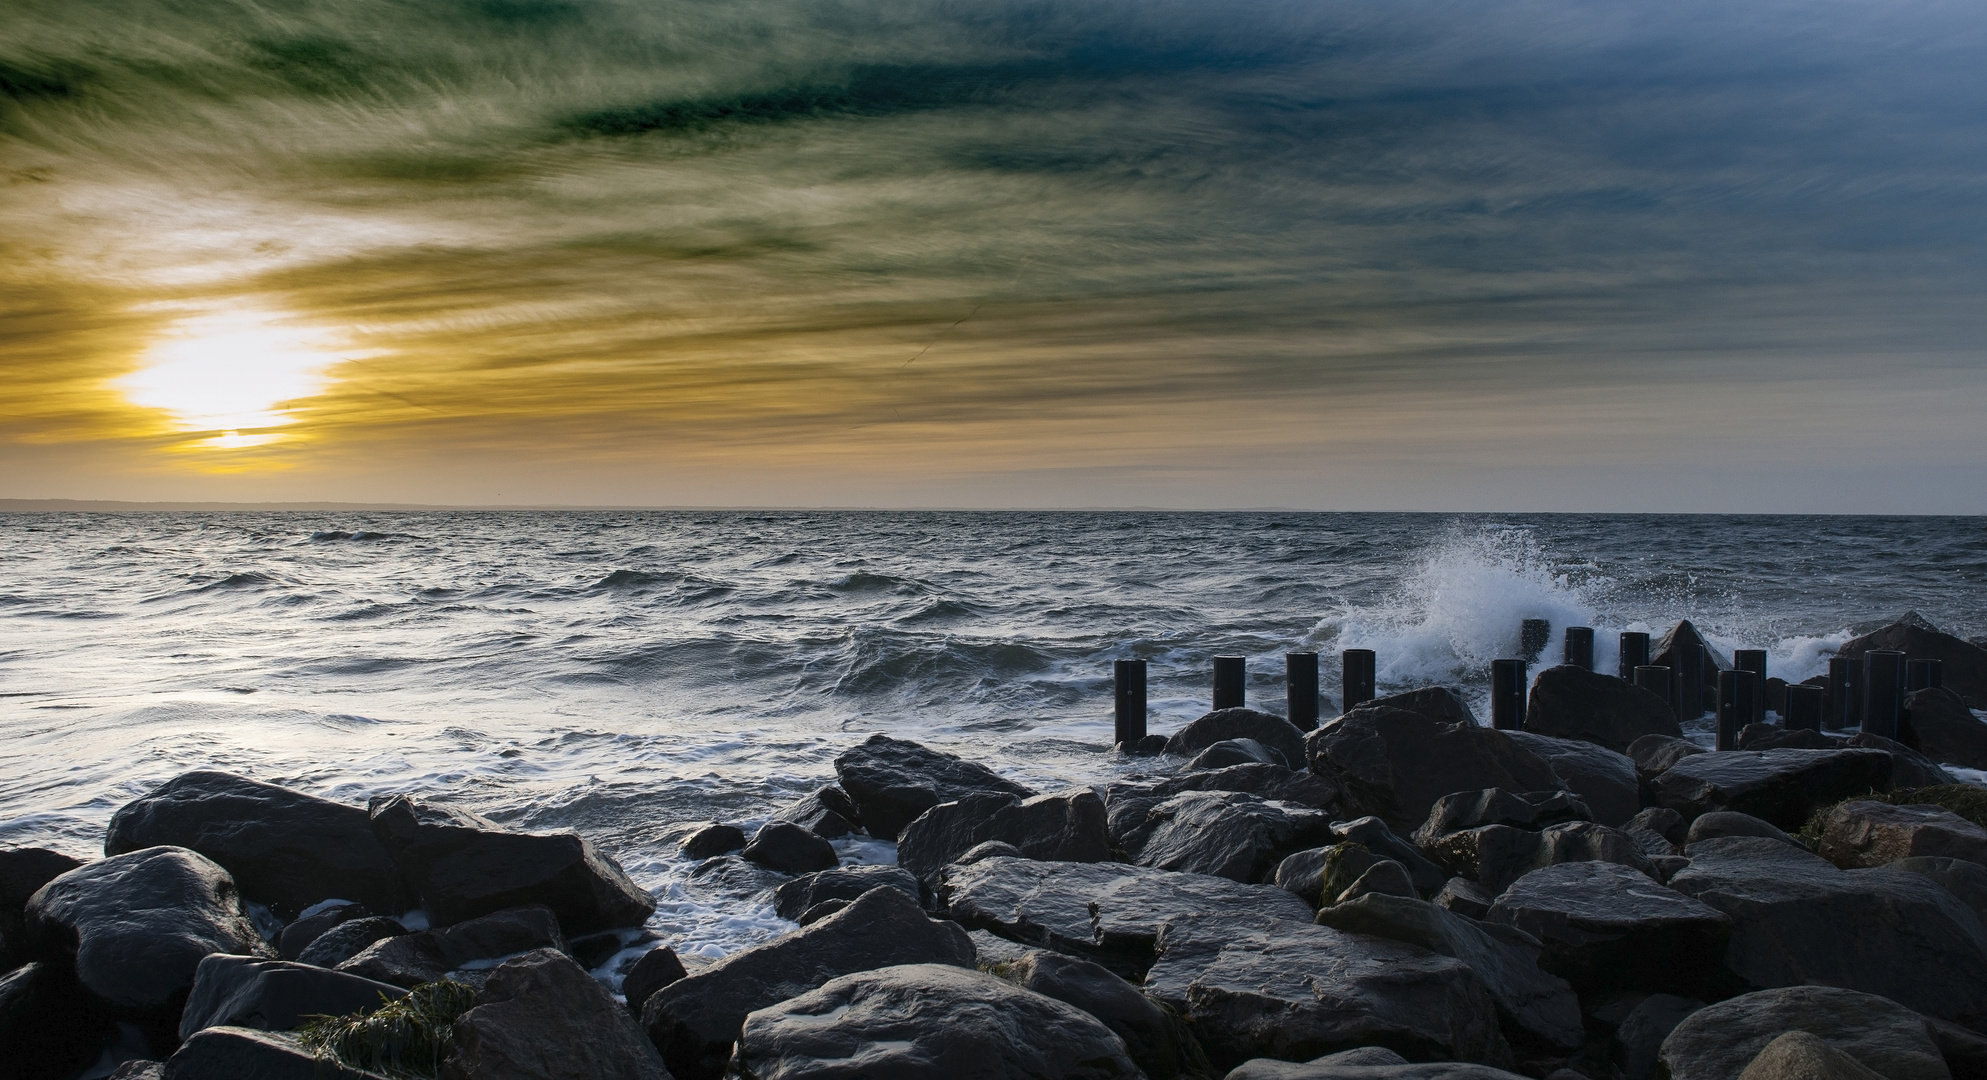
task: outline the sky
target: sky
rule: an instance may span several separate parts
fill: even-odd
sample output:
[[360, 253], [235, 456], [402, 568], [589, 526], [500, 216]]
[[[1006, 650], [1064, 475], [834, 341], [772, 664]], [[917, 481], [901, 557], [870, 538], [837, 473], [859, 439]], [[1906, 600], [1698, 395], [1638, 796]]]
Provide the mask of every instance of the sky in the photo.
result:
[[1987, 7], [1973, 2], [1184, 0], [9, 0], [0, 29], [0, 498], [600, 505], [958, 506], [1987, 513], [1987, 79]]

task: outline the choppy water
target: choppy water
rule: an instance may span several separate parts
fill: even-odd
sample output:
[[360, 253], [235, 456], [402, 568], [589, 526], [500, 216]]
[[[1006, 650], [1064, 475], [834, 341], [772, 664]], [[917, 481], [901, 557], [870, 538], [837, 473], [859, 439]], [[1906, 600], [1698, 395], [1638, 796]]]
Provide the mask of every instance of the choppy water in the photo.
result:
[[[734, 512], [0, 515], [0, 841], [94, 853], [115, 807], [185, 769], [219, 767], [355, 803], [384, 791], [440, 791], [504, 822], [581, 829], [664, 898], [653, 927], [684, 950], [719, 953], [791, 925], [690, 882], [674, 843], [688, 825], [716, 818], [748, 825], [830, 777], [833, 754], [877, 730], [954, 750], [1039, 786], [1109, 778], [1111, 659], [1148, 658], [1155, 730], [1164, 732], [1205, 710], [1210, 655], [1252, 654], [1250, 700], [1280, 704], [1282, 651], [1376, 648], [1382, 690], [1446, 682], [1483, 698], [1491, 659], [1513, 654], [1522, 617], [1597, 627], [1598, 667], [1613, 669], [1614, 632], [1694, 620], [1717, 647], [1766, 647], [1773, 673], [1795, 680], [1821, 671], [1833, 646], [1910, 608], [1963, 637], [1987, 632], [1987, 524], [1983, 519], [1299, 514]], [[854, 857], [889, 859], [889, 844], [846, 843]]]

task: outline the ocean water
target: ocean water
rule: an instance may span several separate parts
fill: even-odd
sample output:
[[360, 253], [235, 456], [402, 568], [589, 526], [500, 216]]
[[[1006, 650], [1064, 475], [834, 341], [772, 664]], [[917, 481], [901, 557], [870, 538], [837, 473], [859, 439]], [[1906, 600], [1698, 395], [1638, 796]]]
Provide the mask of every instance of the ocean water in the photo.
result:
[[[862, 512], [442, 513], [0, 515], [0, 842], [95, 854], [115, 808], [184, 770], [218, 767], [353, 803], [391, 791], [428, 792], [525, 828], [573, 827], [589, 836], [662, 900], [651, 930], [683, 952], [715, 956], [790, 928], [761, 901], [691, 877], [676, 841], [710, 819], [755, 827], [777, 806], [831, 780], [833, 755], [879, 730], [957, 752], [1038, 787], [1101, 782], [1137, 767], [1111, 757], [1111, 661], [1149, 659], [1153, 731], [1166, 732], [1205, 711], [1213, 654], [1251, 655], [1249, 700], [1281, 711], [1283, 651], [1375, 648], [1382, 692], [1438, 683], [1460, 687], [1483, 708], [1491, 659], [1515, 654], [1521, 618], [1596, 627], [1598, 668], [1613, 670], [1616, 631], [1659, 631], [1689, 617], [1719, 649], [1767, 648], [1771, 673], [1793, 680], [1822, 672], [1834, 646], [1911, 608], [1961, 637], [1987, 633], [1987, 523], [1981, 519], [1522, 515]], [[840, 845], [850, 860], [891, 860], [891, 844], [853, 839]], [[1337, 698], [1336, 658], [1326, 656], [1325, 694]]]

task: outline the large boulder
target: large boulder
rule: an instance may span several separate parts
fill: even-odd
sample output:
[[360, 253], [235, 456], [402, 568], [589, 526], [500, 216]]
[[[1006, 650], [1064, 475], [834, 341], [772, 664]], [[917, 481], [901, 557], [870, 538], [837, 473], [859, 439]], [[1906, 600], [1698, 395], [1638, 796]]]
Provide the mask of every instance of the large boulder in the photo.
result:
[[1638, 998], [1614, 1027], [1613, 1035], [1625, 1080], [1651, 1080], [1662, 1043], [1686, 1017], [1705, 1006], [1705, 1002], [1692, 998], [1660, 993]]
[[1937, 857], [1910, 857], [1889, 864], [1890, 869], [1917, 874], [1942, 886], [1973, 910], [1987, 923], [1987, 865], [1967, 860]]
[[1681, 738], [1682, 730], [1667, 699], [1625, 680], [1572, 665], [1560, 665], [1542, 670], [1534, 680], [1528, 697], [1523, 730], [1534, 734], [1585, 741], [1623, 753], [1635, 740], [1650, 734]]
[[930, 807], [977, 793], [995, 793], [1027, 798], [1037, 793], [978, 764], [913, 743], [879, 734], [836, 757], [834, 764], [840, 784], [850, 798], [861, 824], [870, 835], [881, 839], [896, 840], [902, 829]]
[[1987, 829], [1941, 807], [1929, 805], [1900, 805], [1860, 800], [1841, 803], [1826, 814], [1818, 854], [1843, 869], [1884, 866], [1901, 859], [1922, 856], [1962, 859], [1977, 863], [1987, 863]]
[[1007, 965], [1003, 975], [1018, 986], [1075, 1007], [1097, 1018], [1122, 1039], [1131, 1058], [1149, 1080], [1171, 1080], [1182, 1072], [1184, 1048], [1178, 1022], [1138, 989], [1100, 965], [1075, 957], [1044, 950], [1032, 950]]
[[555, 914], [544, 906], [529, 906], [499, 912], [439, 929], [382, 938], [336, 966], [335, 970], [402, 987], [411, 987], [435, 980], [474, 963], [546, 947], [564, 952], [568, 947]]
[[829, 841], [806, 827], [793, 822], [775, 819], [762, 826], [742, 852], [742, 857], [782, 873], [797, 874], [816, 872], [834, 867], [840, 862], [836, 850]]
[[908, 964], [842, 975], [811, 991], [755, 1010], [745, 1019], [735, 1061], [739, 1074], [759, 1080], [866, 1080], [875, 1076], [906, 1080], [1137, 1080], [1141, 1075], [1118, 1035], [1083, 1010], [981, 972], [942, 964]]
[[111, 857], [82, 865], [50, 881], [31, 898], [25, 913], [28, 948], [38, 957], [75, 975], [82, 988], [117, 1018], [140, 1025], [154, 1049], [168, 1048], [176, 1042], [179, 1016], [202, 958], [216, 952], [261, 956], [271, 955], [247, 914], [236, 883], [223, 867], [185, 848], [161, 846]]
[[1316, 846], [1330, 837], [1330, 819], [1323, 812], [1299, 805], [1274, 802], [1235, 792], [1188, 792], [1160, 801], [1147, 810], [1148, 827], [1138, 830], [1136, 846], [1126, 852], [1137, 865], [1229, 878], [1241, 882], [1257, 882], [1272, 876], [1283, 857], [1297, 850]]
[[773, 815], [774, 819], [795, 822], [825, 838], [832, 839], [852, 833], [858, 827], [857, 814], [853, 802], [840, 787], [824, 786], [794, 802], [779, 809]]
[[1804, 1031], [1790, 1031], [1770, 1041], [1740, 1074], [1740, 1080], [1886, 1080], [1882, 1076], [1819, 1037]]
[[1093, 791], [1083, 787], [1022, 799], [998, 793], [972, 795], [932, 807], [900, 832], [898, 864], [925, 882], [935, 882], [944, 866], [981, 844], [995, 842], [1011, 845], [1024, 856], [1045, 861], [1101, 862], [1113, 857], [1105, 802]]
[[1212, 711], [1192, 721], [1169, 738], [1165, 753], [1188, 757], [1226, 740], [1250, 739], [1276, 752], [1287, 766], [1302, 765], [1304, 757], [1303, 741], [1305, 733], [1285, 718], [1253, 709], [1237, 707]]
[[1913, 691], [1905, 700], [1904, 726], [1909, 732], [1908, 742], [1934, 761], [1971, 769], [1987, 769], [1987, 724], [1975, 716], [1964, 699], [1946, 686]]
[[1946, 786], [1958, 783], [1958, 779], [1930, 759], [1904, 743], [1867, 732], [1858, 732], [1845, 739], [1843, 745], [1881, 750], [1891, 756], [1893, 765], [1891, 779], [1893, 789]]
[[792, 921], [817, 904], [831, 900], [854, 900], [872, 888], [889, 887], [897, 889], [915, 901], [920, 897], [918, 880], [900, 867], [883, 864], [870, 865], [853, 865], [802, 875], [782, 884], [774, 892], [773, 901], [776, 913]]
[[1477, 724], [1477, 718], [1460, 691], [1446, 687], [1425, 687], [1369, 700], [1361, 704], [1359, 708], [1391, 707], [1421, 714], [1439, 722], [1450, 724]]
[[974, 946], [960, 924], [931, 920], [914, 901], [895, 888], [881, 887], [869, 891], [835, 914], [762, 945], [740, 951], [653, 994], [643, 1006], [642, 1023], [675, 1076], [683, 1080], [715, 1080], [722, 1075], [748, 1014], [809, 992], [838, 976], [901, 964], [940, 963], [971, 969], [977, 961]]
[[180, 1018], [179, 1035], [182, 1042], [206, 1027], [229, 1026], [281, 1031], [297, 1028], [312, 1016], [335, 1016], [376, 1009], [385, 1001], [404, 996], [403, 988], [360, 977], [293, 962], [214, 953], [200, 962], [189, 998]]
[[1722, 1001], [1690, 1014], [1663, 1042], [1658, 1059], [1672, 1080], [1737, 1080], [1753, 1060], [1771, 1041], [1792, 1030], [1814, 1034], [1889, 1080], [1951, 1080], [1951, 1074], [1921, 1015], [1881, 996], [1821, 984], [1760, 991]]
[[161, 1073], [163, 1080], [359, 1080], [382, 1080], [378, 1074], [346, 1067], [302, 1047], [292, 1035], [254, 1029], [224, 1026], [204, 1029], [193, 1036], [166, 1060]]
[[1766, 837], [1790, 844], [1799, 843], [1793, 837], [1770, 823], [1751, 815], [1730, 811], [1715, 811], [1700, 816], [1690, 823], [1683, 839], [1685, 845], [1719, 837], [1736, 836]]
[[1562, 780], [1566, 789], [1578, 798], [1589, 809], [1593, 820], [1603, 825], [1619, 827], [1641, 809], [1640, 779], [1634, 761], [1626, 755], [1590, 742], [1519, 731], [1508, 733], [1516, 742], [1545, 761]]
[[1908, 659], [1936, 659], [1941, 661], [1943, 687], [1958, 695], [1970, 708], [1987, 709], [1987, 649], [1960, 638], [1941, 632], [1913, 612], [1890, 625], [1847, 641], [1837, 649], [1836, 656], [1857, 659], [1873, 650], [1903, 651]]
[[101, 1048], [109, 1042], [115, 1029], [111, 1014], [65, 971], [54, 965], [34, 961], [0, 975], [0, 1051], [5, 1053], [0, 1075], [23, 1078], [70, 1077], [97, 1060]]
[[596, 1080], [605, 1076], [623, 1080], [671, 1080], [660, 1056], [632, 1015], [568, 955], [553, 949], [540, 949], [506, 961], [493, 970], [468, 1009], [453, 1022], [448, 1053], [440, 1072], [441, 1080]]
[[1303, 922], [1214, 914], [1186, 916], [1167, 922], [1159, 942], [1161, 954], [1145, 980], [1147, 992], [1183, 1014], [1215, 1066], [1225, 1068], [1259, 1056], [1303, 1061], [1325, 1053], [1365, 1046], [1385, 1046], [1415, 1060], [1503, 1061], [1510, 1053], [1498, 1026], [1497, 1007], [1480, 977], [1467, 963], [1414, 945]]
[[1655, 778], [1652, 785], [1658, 802], [1690, 819], [1716, 810], [1732, 810], [1761, 818], [1785, 830], [1799, 829], [1816, 809], [1858, 795], [1891, 789], [1891, 756], [1876, 749], [1786, 750], [1716, 752], [1685, 757]]
[[1263, 912], [1285, 920], [1309, 921], [1314, 909], [1296, 895], [1273, 886], [1241, 884], [1230, 879], [1115, 863], [1049, 863], [1006, 856], [947, 868], [938, 892], [954, 919], [968, 928], [988, 930], [1008, 940], [1091, 959], [1125, 978], [1141, 979], [1154, 960], [1160, 926], [1184, 915], [1230, 913], [1239, 918]]
[[1635, 869], [1608, 862], [1568, 862], [1527, 873], [1501, 894], [1488, 912], [1488, 920], [1514, 926], [1543, 942], [1542, 967], [1572, 983], [1583, 995], [1617, 989], [1693, 993], [1715, 982], [1733, 929], [1732, 920], [1711, 907], [1665, 887]]
[[1445, 724], [1418, 713], [1386, 707], [1357, 709], [1325, 724], [1305, 739], [1311, 771], [1333, 781], [1341, 790], [1340, 804], [1350, 814], [1378, 816], [1397, 832], [1407, 833], [1422, 825], [1435, 801], [1450, 793], [1496, 787], [1518, 792], [1560, 790], [1566, 786], [1549, 765], [1504, 732], [1465, 724]]
[[509, 831], [477, 815], [408, 795], [375, 797], [370, 803], [372, 829], [398, 862], [428, 915], [438, 924], [452, 923], [519, 906], [541, 904], [554, 910], [566, 935], [577, 936], [605, 929], [642, 925], [655, 909], [655, 899], [632, 882], [618, 865], [574, 832], [538, 834]]
[[24, 910], [30, 897], [51, 880], [83, 864], [80, 860], [51, 850], [39, 848], [0, 848], [0, 971], [9, 970], [26, 961], [25, 944]]
[[1713, 647], [1707, 641], [1689, 620], [1682, 620], [1651, 644], [1650, 665], [1668, 667], [1675, 671], [1679, 666], [1679, 661], [1691, 645], [1704, 646], [1706, 695], [1711, 707], [1715, 704], [1716, 671], [1732, 669], [1733, 665], [1730, 659]]
[[1493, 788], [1452, 793], [1438, 800], [1413, 838], [1417, 844], [1427, 845], [1451, 834], [1488, 825], [1497, 825], [1526, 830], [1536, 830], [1565, 822], [1594, 820], [1586, 804], [1566, 792], [1513, 793]]
[[1494, 824], [1451, 834], [1424, 846], [1425, 853], [1449, 874], [1473, 881], [1493, 896], [1502, 892], [1513, 882], [1534, 871], [1558, 864], [1595, 861], [1617, 864], [1654, 876], [1654, 870], [1640, 843], [1625, 833], [1589, 822], [1574, 821], [1535, 831]]
[[1733, 976], [1758, 989], [1820, 983], [1879, 995], [1931, 1016], [1975, 1027], [1987, 1022], [1987, 932], [1978, 915], [1944, 888], [1922, 876], [1888, 869], [1840, 870], [1819, 857], [1774, 839], [1728, 836], [1699, 842], [1686, 849], [1691, 864], [1671, 878], [1669, 887], [1730, 915], [1735, 925], [1724, 963]]
[[406, 898], [399, 868], [374, 832], [366, 809], [322, 799], [225, 772], [204, 770], [185, 773], [118, 810], [110, 822], [104, 846], [105, 855], [117, 855], [166, 844], [195, 850], [230, 871], [247, 898], [264, 903], [285, 920], [295, 919], [302, 910], [330, 897], [356, 901], [378, 912], [403, 911]]

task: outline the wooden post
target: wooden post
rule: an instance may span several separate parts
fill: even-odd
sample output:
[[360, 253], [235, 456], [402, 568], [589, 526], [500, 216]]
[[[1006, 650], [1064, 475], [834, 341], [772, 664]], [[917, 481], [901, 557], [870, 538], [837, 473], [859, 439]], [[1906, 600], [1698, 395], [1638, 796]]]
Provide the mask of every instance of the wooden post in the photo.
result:
[[1516, 730], [1522, 727], [1525, 711], [1527, 664], [1521, 659], [1499, 659], [1492, 662], [1492, 723], [1494, 728], [1501, 730]]
[[1216, 656], [1213, 661], [1214, 677], [1212, 708], [1218, 710], [1243, 707], [1245, 702], [1246, 657], [1232, 656]]
[[1551, 628], [1547, 620], [1534, 618], [1521, 620], [1519, 656], [1528, 664], [1536, 662], [1550, 640]]
[[1821, 730], [1824, 709], [1825, 687], [1802, 684], [1789, 684], [1786, 688], [1786, 711], [1783, 718], [1788, 729]]
[[1906, 677], [1904, 653], [1890, 650], [1874, 650], [1865, 654], [1863, 693], [1864, 702], [1861, 728], [1863, 732], [1893, 740], [1897, 737]]
[[1594, 664], [1594, 631], [1589, 627], [1569, 627], [1565, 629], [1562, 660], [1564, 664], [1578, 667], [1592, 672]]
[[1130, 751], [1147, 735], [1147, 661], [1140, 659], [1122, 659], [1114, 662], [1114, 688], [1115, 742]]
[[1671, 668], [1663, 666], [1654, 666], [1643, 664], [1634, 668], [1631, 675], [1634, 684], [1659, 695], [1666, 704], [1670, 703], [1673, 691], [1674, 674]]
[[1753, 672], [1757, 675], [1758, 692], [1755, 697], [1756, 704], [1755, 716], [1746, 723], [1765, 723], [1765, 684], [1767, 677], [1767, 654], [1765, 650], [1735, 650], [1733, 656], [1735, 668]]
[[1348, 649], [1342, 651], [1342, 683], [1343, 711], [1348, 712], [1376, 697], [1376, 654], [1370, 649]]
[[1634, 681], [1636, 668], [1649, 665], [1650, 655], [1650, 635], [1642, 632], [1622, 632], [1619, 636], [1619, 651], [1618, 676], [1625, 681]]
[[1830, 729], [1860, 728], [1862, 713], [1862, 666], [1858, 658], [1834, 657], [1829, 660], [1828, 680], [1826, 686], [1827, 694], [1824, 709], [1824, 724]]
[[1690, 721], [1701, 717], [1705, 711], [1703, 703], [1705, 656], [1705, 647], [1701, 644], [1677, 647], [1677, 689], [1672, 699], [1679, 721]]
[[1907, 691], [1943, 687], [1942, 661], [1935, 659], [1907, 659]]
[[1301, 730], [1309, 731], [1317, 727], [1319, 719], [1319, 654], [1306, 652], [1286, 654], [1287, 718]]
[[1737, 750], [1740, 732], [1745, 725], [1753, 723], [1761, 688], [1757, 673], [1747, 669], [1720, 670], [1718, 677], [1718, 700], [1716, 749], [1722, 751]]

